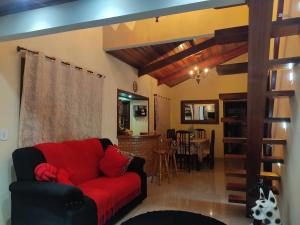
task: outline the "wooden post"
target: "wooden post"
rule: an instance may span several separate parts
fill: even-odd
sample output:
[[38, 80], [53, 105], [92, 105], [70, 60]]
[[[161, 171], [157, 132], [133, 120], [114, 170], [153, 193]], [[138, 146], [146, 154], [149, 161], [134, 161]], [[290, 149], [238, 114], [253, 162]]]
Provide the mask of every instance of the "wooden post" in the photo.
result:
[[247, 213], [249, 216], [252, 205], [253, 206], [258, 195], [253, 194], [253, 189], [257, 186], [259, 179], [261, 160], [262, 143], [264, 127], [264, 121], [266, 98], [266, 92], [268, 68], [270, 44], [272, 19], [273, 4], [273, 0], [248, 0], [249, 8], [249, 34], [248, 38], [249, 50], [248, 75], [247, 118], [248, 129], [247, 150], [247, 166], [246, 164], [247, 172]]

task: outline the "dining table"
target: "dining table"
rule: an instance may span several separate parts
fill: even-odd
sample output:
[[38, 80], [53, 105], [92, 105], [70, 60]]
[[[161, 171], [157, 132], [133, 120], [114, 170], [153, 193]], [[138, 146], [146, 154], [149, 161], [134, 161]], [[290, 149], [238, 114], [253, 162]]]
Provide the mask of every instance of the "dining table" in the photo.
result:
[[207, 151], [204, 151], [208, 149], [209, 151], [209, 139], [205, 137], [206, 138], [192, 138], [190, 141], [191, 145], [193, 145], [194, 146], [197, 153], [199, 162], [202, 162], [204, 157], [207, 155]]

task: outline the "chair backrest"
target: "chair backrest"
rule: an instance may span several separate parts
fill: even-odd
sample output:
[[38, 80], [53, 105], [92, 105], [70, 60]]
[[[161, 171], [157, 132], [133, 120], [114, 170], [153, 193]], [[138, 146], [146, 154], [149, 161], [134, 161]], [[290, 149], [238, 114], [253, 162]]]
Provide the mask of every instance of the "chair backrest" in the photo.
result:
[[214, 154], [215, 138], [215, 130], [213, 130], [211, 131], [210, 146], [210, 168], [213, 168], [214, 166]]
[[196, 128], [198, 129], [195, 129], [194, 133], [195, 131], [195, 137], [198, 138], [206, 138], [206, 130], [201, 128]]
[[165, 137], [170, 138], [172, 138], [170, 139], [176, 140], [176, 134], [175, 129], [168, 129], [167, 132], [167, 136]]
[[183, 145], [190, 146], [190, 137], [191, 133], [189, 131], [183, 130], [179, 130], [177, 131], [176, 132], [176, 138], [179, 145], [181, 146]]

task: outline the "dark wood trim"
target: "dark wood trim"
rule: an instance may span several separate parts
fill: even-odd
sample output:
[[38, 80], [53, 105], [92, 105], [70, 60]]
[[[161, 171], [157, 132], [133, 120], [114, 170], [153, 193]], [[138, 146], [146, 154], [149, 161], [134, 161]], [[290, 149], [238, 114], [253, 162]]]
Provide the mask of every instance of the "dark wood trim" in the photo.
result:
[[248, 72], [248, 63], [246, 62], [241, 62], [243, 63], [228, 64], [222, 65], [218, 65], [216, 66], [216, 70], [219, 76], [220, 75], [228, 75], [239, 74], [243, 74]]
[[247, 193], [246, 197], [247, 203], [247, 214], [251, 215], [251, 209], [255, 204], [258, 192], [254, 196], [253, 190], [257, 185], [259, 180], [261, 161], [261, 153], [263, 141], [264, 117], [265, 115], [267, 78], [269, 63], [270, 41], [272, 29], [272, 24], [273, 0], [266, 0], [262, 1], [256, 0], [248, 0], [249, 8], [249, 34], [248, 41], [249, 45], [248, 80], [247, 111], [247, 123], [248, 127], [247, 148], [247, 158], [246, 162], [247, 176], [246, 175], [247, 183]]
[[[181, 124], [219, 124], [219, 100], [217, 99], [213, 99], [215, 100], [182, 100], [180, 105], [181, 113]], [[187, 104], [214, 104], [215, 106], [215, 111], [216, 119], [214, 120], [201, 121], [199, 120], [185, 120], [184, 117], [184, 105]]]
[[[248, 26], [238, 26], [240, 27], [235, 27], [222, 29], [218, 30], [215, 31], [215, 40], [216, 44], [226, 44], [230, 43], [243, 42], [248, 40]], [[285, 19], [283, 20], [272, 22], [272, 27], [271, 36], [272, 38], [289, 36], [294, 35], [298, 35], [300, 32], [300, 17], [296, 17], [296, 18]]]
[[223, 93], [219, 94], [219, 99], [224, 101], [229, 100], [247, 100], [247, 94], [246, 92], [242, 92], [240, 93]]
[[212, 38], [205, 41], [191, 47], [178, 53], [168, 57], [144, 67], [144, 68], [138, 70], [138, 75], [140, 76], [151, 73], [177, 61], [181, 60], [194, 54], [198, 52], [213, 46], [215, 45], [214, 38]]
[[[248, 73], [248, 62], [245, 62], [241, 63], [229, 64], [221, 65], [217, 65], [216, 68], [218, 75], [228, 75], [239, 74]], [[269, 69], [272, 70], [288, 69], [289, 62], [290, 64], [291, 62], [294, 66], [300, 63], [300, 57], [291, 57], [287, 58], [275, 59], [269, 61]], [[274, 84], [273, 75], [272, 77], [272, 88], [273, 90], [276, 84], [275, 82]]]

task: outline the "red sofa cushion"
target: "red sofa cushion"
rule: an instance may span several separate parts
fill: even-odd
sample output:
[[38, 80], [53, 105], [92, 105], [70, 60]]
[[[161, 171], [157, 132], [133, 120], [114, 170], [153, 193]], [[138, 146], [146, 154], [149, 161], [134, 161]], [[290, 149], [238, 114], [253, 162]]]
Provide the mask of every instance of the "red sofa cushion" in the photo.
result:
[[58, 169], [54, 166], [48, 163], [40, 163], [40, 164], [36, 166], [34, 171], [36, 180], [41, 181], [47, 181], [51, 182], [52, 181], [56, 181]]
[[[95, 189], [95, 192], [99, 190], [99, 192], [104, 191], [109, 194], [110, 198], [110, 204], [106, 204], [112, 207], [113, 213], [127, 204], [140, 194], [141, 190], [141, 180], [139, 176], [135, 173], [131, 172], [127, 172], [122, 176], [110, 178], [108, 177], [102, 177], [83, 183], [78, 186], [81, 190]], [[96, 202], [99, 201], [97, 196], [89, 195], [88, 191], [86, 194]], [[101, 207], [97, 209], [102, 210]]]
[[69, 173], [71, 182], [76, 185], [84, 182], [90, 180], [97, 178], [99, 176], [98, 163], [100, 159], [104, 156], [104, 152], [101, 144], [98, 139], [94, 138], [91, 139], [75, 141], [69, 141], [61, 143], [51, 143], [39, 144], [34, 146], [42, 152], [45, 157], [47, 162], [51, 164], [60, 169], [65, 169]]
[[69, 175], [67, 171], [63, 169], [59, 169], [52, 165], [48, 163], [42, 163], [38, 165], [37, 165], [34, 171], [36, 180], [40, 181], [53, 182], [61, 183], [62, 184], [73, 185], [73, 184], [70, 180]]
[[123, 175], [125, 173], [125, 169], [127, 165], [129, 162], [128, 158], [124, 156], [119, 152], [118, 151], [116, 147], [112, 146], [108, 146], [108, 148], [106, 149], [104, 157], [99, 161], [99, 168], [101, 172], [108, 177], [115, 177]]

